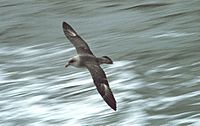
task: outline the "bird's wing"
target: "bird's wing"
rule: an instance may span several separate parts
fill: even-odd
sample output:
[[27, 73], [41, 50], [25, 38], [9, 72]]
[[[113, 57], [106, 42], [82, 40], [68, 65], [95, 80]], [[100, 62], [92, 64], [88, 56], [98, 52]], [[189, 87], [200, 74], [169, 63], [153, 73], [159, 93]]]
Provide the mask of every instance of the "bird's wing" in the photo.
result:
[[103, 70], [100, 66], [96, 64], [92, 64], [88, 63], [89, 64], [86, 64], [87, 69], [90, 71], [92, 77], [98, 91], [103, 98], [106, 103], [113, 109], [116, 110], [116, 101], [110, 88], [108, 82], [107, 78], [104, 71]]
[[65, 22], [63, 22], [63, 25], [62, 25], [64, 33], [65, 33], [65, 35], [75, 47], [77, 51], [78, 54], [89, 54], [93, 55], [93, 54], [86, 42], [82, 39], [70, 25]]

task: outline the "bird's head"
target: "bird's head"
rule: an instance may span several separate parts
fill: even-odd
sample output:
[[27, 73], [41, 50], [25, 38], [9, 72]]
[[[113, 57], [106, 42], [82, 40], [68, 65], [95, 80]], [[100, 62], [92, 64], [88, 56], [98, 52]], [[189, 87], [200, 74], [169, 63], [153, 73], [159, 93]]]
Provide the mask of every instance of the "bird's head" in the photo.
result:
[[76, 58], [73, 58], [69, 59], [69, 60], [65, 66], [66, 67], [70, 66], [70, 65], [74, 66], [78, 66], [77, 59]]

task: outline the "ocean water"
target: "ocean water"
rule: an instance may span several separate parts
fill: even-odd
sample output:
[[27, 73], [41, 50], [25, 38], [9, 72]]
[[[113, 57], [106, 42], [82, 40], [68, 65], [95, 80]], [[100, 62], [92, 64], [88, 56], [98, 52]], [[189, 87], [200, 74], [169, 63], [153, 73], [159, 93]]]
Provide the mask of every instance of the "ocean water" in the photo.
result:
[[[112, 126], [200, 126], [200, 12], [200, 0], [171, 0], [167, 1], [161, 0], [127, 0], [121, 1], [91, 0], [87, 1], [79, 0], [70, 1], [64, 0], [14, 0], [16, 1], [1, 0], [0, 3], [0, 126]], [[68, 59], [77, 53], [71, 43], [67, 40], [63, 33], [61, 25], [63, 21], [68, 22], [87, 42], [94, 54], [98, 56], [107, 55], [113, 59], [114, 64], [110, 65], [101, 65], [108, 77], [109, 83], [117, 102], [117, 111], [114, 111], [106, 104], [98, 93], [94, 85], [89, 72], [85, 69], [79, 69], [71, 67], [65, 68], [64, 66]]]

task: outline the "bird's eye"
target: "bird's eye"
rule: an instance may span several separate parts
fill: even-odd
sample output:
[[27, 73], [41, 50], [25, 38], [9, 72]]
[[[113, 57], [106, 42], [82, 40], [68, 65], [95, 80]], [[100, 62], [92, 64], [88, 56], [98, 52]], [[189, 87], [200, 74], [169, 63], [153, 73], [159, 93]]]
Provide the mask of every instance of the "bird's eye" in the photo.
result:
[[71, 63], [75, 62], [75, 60], [70, 60], [70, 64]]

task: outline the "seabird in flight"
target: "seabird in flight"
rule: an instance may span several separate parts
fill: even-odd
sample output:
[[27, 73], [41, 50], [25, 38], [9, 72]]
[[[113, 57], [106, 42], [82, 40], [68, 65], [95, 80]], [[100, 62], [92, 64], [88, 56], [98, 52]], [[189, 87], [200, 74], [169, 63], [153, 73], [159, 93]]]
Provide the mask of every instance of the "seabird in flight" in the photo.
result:
[[69, 40], [75, 47], [77, 52], [77, 55], [71, 58], [65, 66], [65, 67], [69, 67], [67, 66], [71, 65], [75, 67], [84, 67], [88, 69], [93, 79], [95, 85], [98, 91], [103, 98], [106, 103], [114, 110], [116, 111], [116, 101], [110, 88], [109, 85], [106, 75], [102, 68], [99, 66], [102, 64], [113, 64], [113, 61], [108, 56], [96, 57], [92, 52], [87, 44], [76, 32], [70, 25], [65, 22], [64, 21], [62, 26], [65, 35]]

